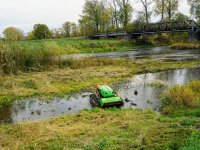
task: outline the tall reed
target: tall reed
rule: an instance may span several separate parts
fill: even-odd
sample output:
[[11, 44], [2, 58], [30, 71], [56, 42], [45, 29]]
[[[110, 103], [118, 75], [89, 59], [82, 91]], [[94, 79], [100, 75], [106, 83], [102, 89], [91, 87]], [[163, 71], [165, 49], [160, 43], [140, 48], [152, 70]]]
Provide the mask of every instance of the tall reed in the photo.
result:
[[171, 108], [169, 107], [178, 108], [184, 108], [182, 107], [189, 108], [198, 108], [200, 105], [200, 89], [199, 91], [200, 85], [200, 81], [194, 81], [186, 85], [176, 85], [170, 88], [169, 93], [168, 91], [165, 95], [165, 99], [163, 103], [163, 108], [166, 109]]
[[67, 54], [70, 53], [78, 53], [78, 50], [70, 46], [70, 45], [64, 48], [60, 47], [54, 42], [53, 41], [49, 42], [41, 42], [41, 44], [33, 45], [23, 44], [23, 45], [18, 42], [14, 41], [10, 42], [2, 41], [0, 41], [0, 67], [3, 71], [3, 72], [7, 74], [14, 73], [19, 70], [25, 71], [38, 70], [44, 70], [46, 67], [58, 65], [60, 63], [60, 59], [61, 55]]

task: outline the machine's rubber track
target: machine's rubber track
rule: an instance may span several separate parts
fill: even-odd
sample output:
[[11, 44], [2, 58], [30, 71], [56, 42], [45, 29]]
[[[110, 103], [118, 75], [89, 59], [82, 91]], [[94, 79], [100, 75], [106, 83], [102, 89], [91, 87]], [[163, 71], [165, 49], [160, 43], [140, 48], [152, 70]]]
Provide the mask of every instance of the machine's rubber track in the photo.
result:
[[91, 94], [90, 97], [90, 102], [93, 106], [97, 107], [100, 107], [100, 103], [96, 96], [96, 94]]

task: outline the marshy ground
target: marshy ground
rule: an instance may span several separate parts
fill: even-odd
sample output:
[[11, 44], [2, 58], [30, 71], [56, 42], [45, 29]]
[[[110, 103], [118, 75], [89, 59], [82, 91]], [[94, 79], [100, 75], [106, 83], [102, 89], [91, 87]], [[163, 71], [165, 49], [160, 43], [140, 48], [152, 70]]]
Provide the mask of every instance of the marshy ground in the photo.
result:
[[[28, 113], [34, 116], [41, 116], [47, 112], [36, 108], [47, 104], [53, 104], [61, 103], [58, 109], [61, 116], [47, 120], [35, 121], [24, 121], [13, 124], [6, 124], [13, 121], [8, 118], [0, 121], [0, 149], [73, 149], [77, 148], [82, 149], [189, 149], [200, 148], [199, 142], [200, 136], [200, 128], [199, 119], [200, 113], [199, 84], [198, 78], [193, 77], [194, 72], [198, 74], [199, 61], [173, 61], [161, 62], [158, 58], [156, 61], [145, 59], [138, 60], [134, 59], [104, 59], [86, 58], [82, 60], [74, 60], [52, 61], [49, 57], [60, 56], [63, 51], [59, 51], [59, 54], [54, 52], [58, 52], [59, 46], [55, 44], [39, 45], [36, 53], [33, 44], [30, 53], [24, 53], [25, 48], [15, 45], [19, 50], [9, 47], [13, 52], [8, 54], [7, 51], [2, 51], [1, 56], [6, 56], [10, 60], [14, 60], [13, 53], [18, 52], [18, 56], [22, 56], [26, 61], [20, 57], [11, 63], [5, 59], [1, 62], [0, 89], [0, 98], [1, 112], [7, 109], [12, 109], [18, 106], [25, 111], [19, 112], [15, 112], [14, 116], [20, 116], [26, 112], [26, 107], [32, 107], [36, 101], [38, 105]], [[64, 108], [64, 102], [60, 101], [59, 97], [64, 98], [66, 102], [72, 97], [76, 99], [78, 93], [89, 92], [85, 94], [80, 94], [81, 97], [86, 99], [89, 94], [95, 90], [96, 84], [101, 82], [106, 82], [114, 88], [125, 98], [133, 100], [139, 107], [134, 107], [126, 109], [114, 108], [102, 109], [96, 108], [89, 110], [90, 107], [72, 115], [61, 115]], [[157, 105], [155, 97], [151, 98], [148, 94], [152, 89], [156, 88], [155, 95], [159, 94], [159, 89], [165, 90], [166, 85], [165, 80], [172, 86], [174, 82], [180, 84], [180, 79], [185, 85], [178, 85], [169, 87], [169, 92], [165, 94], [161, 90], [163, 100]], [[142, 105], [134, 99], [136, 88], [140, 89], [137, 94], [151, 109], [139, 109]], [[122, 86], [128, 79], [130, 83], [139, 81], [130, 88], [128, 85]], [[152, 105], [158, 108], [162, 105], [159, 113], [152, 110]], [[156, 81], [154, 80], [140, 84], [139, 80], [147, 81], [152, 79], [153, 76]], [[56, 107], [48, 110], [52, 113], [57, 113]], [[179, 75], [175, 79], [173, 70], [177, 70]], [[183, 69], [179, 71], [176, 69], [198, 67], [193, 70], [191, 69]], [[70, 111], [76, 108], [70, 106], [65, 108]], [[156, 72], [160, 72], [160, 77], [156, 79]], [[182, 75], [189, 78], [187, 80], [181, 79]], [[71, 47], [72, 52], [77, 50], [76, 47]], [[55, 102], [51, 99], [56, 97], [58, 98]], [[131, 105], [129, 100], [125, 105]], [[47, 54], [46, 47], [50, 50]], [[161, 71], [167, 71], [165, 74]], [[33, 62], [33, 66], [29, 65]], [[18, 101], [15, 99], [23, 99]], [[89, 47], [95, 43], [92, 43]], [[194, 81], [188, 84], [186, 83]], [[80, 102], [80, 106], [83, 106]]]

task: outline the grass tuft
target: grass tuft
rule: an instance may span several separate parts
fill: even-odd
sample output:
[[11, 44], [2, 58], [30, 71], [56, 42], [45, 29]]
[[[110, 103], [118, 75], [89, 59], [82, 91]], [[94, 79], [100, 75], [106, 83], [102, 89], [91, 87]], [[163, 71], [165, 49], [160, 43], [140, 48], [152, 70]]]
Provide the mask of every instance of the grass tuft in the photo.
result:
[[[170, 88], [169, 92], [166, 93], [163, 102], [162, 112], [163, 114], [172, 115], [176, 114], [178, 112], [182, 112], [182, 115], [187, 114], [194, 114], [198, 115], [198, 111], [196, 111], [200, 106], [200, 93], [199, 89], [200, 81], [194, 81], [186, 85], [174, 85], [174, 86]], [[192, 113], [187, 109], [193, 109]]]

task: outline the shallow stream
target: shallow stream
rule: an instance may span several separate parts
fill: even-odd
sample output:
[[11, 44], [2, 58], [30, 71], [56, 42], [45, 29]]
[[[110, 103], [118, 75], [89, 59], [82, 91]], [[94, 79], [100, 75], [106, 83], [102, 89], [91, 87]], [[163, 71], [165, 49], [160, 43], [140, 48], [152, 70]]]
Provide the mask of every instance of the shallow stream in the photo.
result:
[[[153, 60], [170, 61], [189, 61], [200, 60], [200, 49], [191, 50], [187, 49], [189, 50], [170, 49], [170, 47], [168, 46], [163, 46], [161, 47], [157, 47], [145, 48], [135, 49], [119, 50], [112, 52], [97, 53], [91, 54], [93, 53], [82, 54], [70, 55], [74, 58], [79, 59], [83, 57], [105, 58], [117, 58], [136, 59], [149, 59]], [[68, 58], [68, 56], [63, 56], [63, 60], [64, 59]]]

